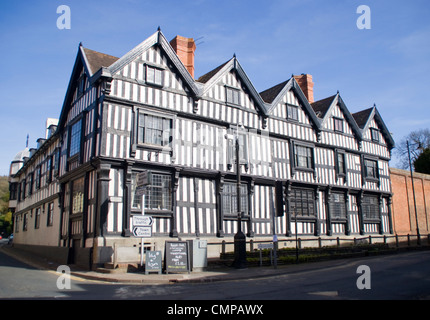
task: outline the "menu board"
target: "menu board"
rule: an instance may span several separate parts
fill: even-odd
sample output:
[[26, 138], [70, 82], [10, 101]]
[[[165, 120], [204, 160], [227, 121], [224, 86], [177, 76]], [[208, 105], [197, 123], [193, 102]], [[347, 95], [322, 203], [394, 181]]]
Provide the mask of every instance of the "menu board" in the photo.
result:
[[158, 272], [160, 275], [162, 271], [162, 252], [160, 251], [147, 251], [146, 253], [145, 270], [145, 274], [147, 274], [150, 272]]
[[190, 264], [188, 243], [184, 241], [184, 242], [177, 241], [175, 242], [166, 242], [165, 251], [165, 265], [166, 273], [173, 272], [190, 272]]

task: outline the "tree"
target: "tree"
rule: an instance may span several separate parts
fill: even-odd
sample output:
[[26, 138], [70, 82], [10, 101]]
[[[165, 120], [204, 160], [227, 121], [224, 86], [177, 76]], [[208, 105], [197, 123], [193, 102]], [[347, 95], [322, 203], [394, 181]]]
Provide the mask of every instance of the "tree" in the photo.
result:
[[5, 213], [7, 214], [0, 214], [0, 235], [8, 235], [12, 233], [12, 213], [10, 212]]
[[418, 172], [428, 174], [430, 174], [430, 148], [426, 148], [418, 157], [413, 163], [416, 172]]
[[409, 162], [407, 144], [407, 140], [410, 146], [411, 162], [413, 164], [423, 152], [423, 150], [430, 148], [430, 129], [420, 129], [412, 132], [401, 140], [397, 145], [395, 150], [395, 154], [399, 160], [399, 167], [402, 169], [409, 169]]
[[9, 210], [9, 187], [8, 178], [5, 176], [1, 176], [0, 179], [0, 235], [3, 234], [10, 234], [12, 231], [12, 214]]

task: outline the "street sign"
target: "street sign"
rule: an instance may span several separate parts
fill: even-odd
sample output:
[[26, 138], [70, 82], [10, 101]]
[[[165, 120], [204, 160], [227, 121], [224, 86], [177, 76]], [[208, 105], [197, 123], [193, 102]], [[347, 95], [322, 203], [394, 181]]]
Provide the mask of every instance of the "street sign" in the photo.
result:
[[148, 226], [136, 226], [135, 228], [134, 226], [132, 232], [135, 237], [142, 238], [151, 238], [152, 236], [152, 227]]
[[133, 218], [133, 225], [134, 227], [141, 226], [147, 226], [149, 227], [153, 225], [153, 218], [150, 216], [138, 215], [134, 215]]
[[272, 249], [274, 248], [273, 243], [262, 243], [258, 244], [258, 249]]
[[136, 187], [135, 194], [135, 196], [140, 196], [140, 197], [146, 194], [146, 187], [144, 186], [142, 187]]
[[149, 184], [150, 184], [150, 174], [148, 171], [144, 171], [139, 173], [138, 173], [136, 177], [136, 185], [138, 188], [141, 187], [145, 186]]

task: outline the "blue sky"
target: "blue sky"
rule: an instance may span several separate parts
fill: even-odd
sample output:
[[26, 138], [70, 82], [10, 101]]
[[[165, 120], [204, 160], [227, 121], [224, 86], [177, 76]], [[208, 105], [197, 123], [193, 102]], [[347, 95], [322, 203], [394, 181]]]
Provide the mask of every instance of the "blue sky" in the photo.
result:
[[[396, 142], [413, 130], [430, 127], [430, 101], [428, 97], [430, 68], [430, 2], [426, 0], [399, 1], [395, 0], [326, 1], [316, 0], [180, 0], [140, 1], [136, 0], [114, 1], [51, 0], [47, 1], [7, 1], [0, 4], [0, 40], [1, 46], [0, 73], [0, 142], [2, 150], [0, 157], [0, 175], [8, 175], [10, 162], [18, 151], [24, 149], [28, 133], [30, 147], [35, 147], [37, 138], [44, 136], [45, 119], [51, 117], [58, 119], [80, 41], [87, 48], [120, 57], [155, 32], [159, 26], [168, 40], [178, 35], [199, 39], [195, 59], [196, 78], [228, 60], [235, 54], [256, 88], [260, 92], [290, 78], [292, 74], [307, 73], [313, 75], [315, 100], [323, 99], [339, 91], [349, 110], [353, 113], [376, 105]], [[68, 5], [71, 11], [71, 30], [57, 29], [57, 8], [61, 5]], [[370, 8], [371, 29], [359, 30], [355, 22], [361, 15], [356, 13], [358, 5], [366, 5]]]

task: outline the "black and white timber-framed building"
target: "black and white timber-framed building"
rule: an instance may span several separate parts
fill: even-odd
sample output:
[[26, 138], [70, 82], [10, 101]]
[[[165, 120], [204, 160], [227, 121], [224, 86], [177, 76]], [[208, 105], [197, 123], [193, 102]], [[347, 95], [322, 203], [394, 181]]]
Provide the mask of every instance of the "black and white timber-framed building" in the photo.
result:
[[274, 231], [279, 238], [292, 236], [327, 237], [392, 233], [390, 204], [392, 197], [388, 164], [394, 142], [376, 107], [351, 114], [339, 93], [314, 103], [311, 75], [295, 76], [259, 94], [235, 56], [195, 81], [193, 64], [195, 45], [192, 39], [177, 37], [173, 45], [159, 30], [122, 57], [118, 58], [87, 49], [80, 44], [58, 123], [50, 126], [47, 138], [38, 140], [38, 148], [21, 152], [13, 162], [10, 179], [11, 199], [10, 205], [14, 210], [15, 242], [24, 246], [47, 248], [76, 260], [86, 257], [95, 265], [110, 261], [114, 245], [138, 245], [140, 240], [131, 236], [131, 217], [141, 213], [141, 197], [136, 197], [136, 175], [144, 170], [150, 173], [151, 183], [147, 188], [145, 213], [154, 217], [153, 237], [145, 240], [159, 250], [164, 249], [164, 241], [179, 237], [183, 239], [203, 238], [213, 242], [231, 239], [237, 231], [235, 154], [233, 137], [239, 137], [242, 185], [240, 198], [243, 213], [242, 229], [247, 236], [256, 239], [272, 238]]

